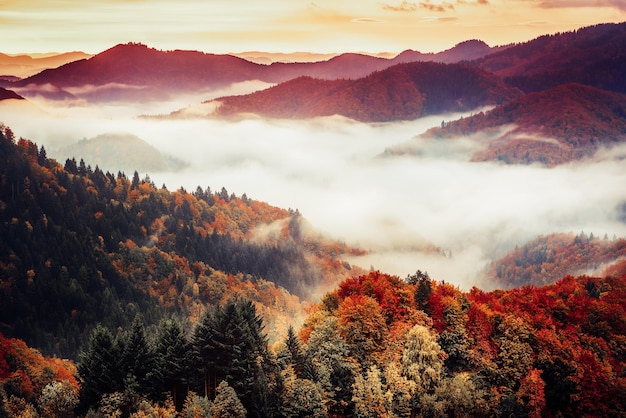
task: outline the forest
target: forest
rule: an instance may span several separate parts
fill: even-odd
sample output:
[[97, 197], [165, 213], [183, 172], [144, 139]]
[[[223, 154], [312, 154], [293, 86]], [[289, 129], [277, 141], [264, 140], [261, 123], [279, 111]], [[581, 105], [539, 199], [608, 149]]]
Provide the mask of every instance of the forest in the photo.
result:
[[[312, 233], [297, 210], [282, 210], [243, 196], [199, 188], [193, 193], [156, 187], [149, 178], [108, 173], [68, 158], [64, 166], [47, 157], [45, 149], [28, 140], [15, 138], [9, 127], [0, 129], [0, 286], [0, 417], [324, 417], [431, 417], [464, 416], [535, 417], [623, 416], [626, 412], [626, 281], [620, 262], [598, 277], [565, 275], [552, 284], [535, 283], [530, 275], [538, 267], [558, 273], [582, 253], [593, 253], [597, 262], [621, 256], [624, 240], [602, 240], [582, 234], [572, 237], [549, 237], [517, 250], [501, 264], [501, 278], [519, 286], [518, 275], [529, 284], [510, 290], [483, 291], [475, 287], [467, 291], [433, 279], [423, 270], [402, 278], [374, 270], [366, 271], [341, 261], [340, 255], [360, 252]], [[319, 303], [305, 304], [313, 289], [324, 289]]]

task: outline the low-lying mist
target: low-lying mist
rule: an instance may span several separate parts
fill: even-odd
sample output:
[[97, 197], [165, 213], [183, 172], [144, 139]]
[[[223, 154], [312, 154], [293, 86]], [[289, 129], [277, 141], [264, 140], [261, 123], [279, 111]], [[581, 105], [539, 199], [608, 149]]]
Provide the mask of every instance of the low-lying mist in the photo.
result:
[[137, 115], [148, 113], [145, 108], [109, 105], [109, 109], [77, 104], [67, 108], [52, 107], [46, 102], [12, 102], [0, 104], [0, 121], [11, 127], [16, 134], [44, 145], [49, 155], [63, 163], [68, 156], [57, 154], [57, 150], [79, 140], [110, 132], [135, 134], [163, 153], [189, 164], [183, 171], [146, 173], [158, 187], [164, 184], [171, 190], [181, 187], [193, 192], [197, 186], [219, 190], [222, 186], [238, 195], [244, 194], [280, 207], [298, 209], [313, 226], [330, 237], [369, 251], [368, 255], [347, 261], [367, 268], [371, 267], [403, 277], [420, 269], [436, 279], [454, 283], [466, 289], [474, 285], [490, 287], [479, 280], [479, 273], [486, 263], [540, 234], [569, 231], [626, 236], [626, 225], [619, 220], [618, 208], [626, 199], [626, 166], [623, 162], [624, 150], [603, 151], [602, 158], [554, 168], [470, 162], [471, 155], [484, 144], [485, 138], [448, 141], [412, 139], [413, 156], [382, 156], [384, 150], [402, 143], [431, 127], [461, 115], [441, 115], [408, 122], [381, 124], [364, 124], [336, 117], [305, 121], [249, 119], [232, 121], [206, 119], [166, 120], [136, 119]]

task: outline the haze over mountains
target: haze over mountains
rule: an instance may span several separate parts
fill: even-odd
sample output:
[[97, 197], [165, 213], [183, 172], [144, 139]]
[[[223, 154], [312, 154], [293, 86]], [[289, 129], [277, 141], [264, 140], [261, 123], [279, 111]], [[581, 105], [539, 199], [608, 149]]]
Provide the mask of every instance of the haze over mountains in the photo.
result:
[[[315, 202], [338, 199], [349, 190], [358, 190], [366, 206], [374, 200], [360, 184], [351, 184], [360, 176], [386, 178], [377, 172], [390, 173], [388, 183], [393, 183], [411, 163], [404, 158], [414, 158], [421, 176], [436, 178], [428, 183], [408, 177], [407, 183], [421, 190], [427, 200], [453, 202], [471, 180], [515, 202], [515, 194], [481, 175], [498, 171], [465, 164], [492, 161], [511, 164], [561, 165], [597, 156], [617, 165], [624, 136], [624, 104], [614, 72], [620, 69], [626, 24], [606, 24], [555, 35], [548, 35], [525, 43], [492, 48], [474, 39], [437, 54], [422, 54], [408, 50], [390, 59], [349, 53], [318, 62], [257, 64], [235, 56], [210, 54], [193, 51], [159, 51], [140, 44], [121, 44], [87, 59], [80, 60], [4, 85], [27, 99], [20, 107], [5, 99], [2, 106], [6, 123], [25, 137], [41, 139], [51, 155], [61, 158], [68, 152], [75, 153], [77, 141], [115, 132], [144, 140], [160, 152], [185, 163], [185, 168], [160, 164], [157, 171], [137, 169], [162, 183], [196, 187], [195, 175], [213, 178], [232, 189], [251, 192], [247, 175], [259, 180], [254, 186], [260, 198], [288, 207], [312, 208], [307, 214], [326, 230], [370, 248], [382, 241], [351, 226], [358, 218], [340, 220]], [[408, 266], [411, 260], [398, 261], [426, 243], [455, 252], [455, 271], [469, 258], [485, 261], [497, 253], [496, 244], [479, 243], [481, 250], [470, 254], [467, 246], [426, 224], [409, 228], [419, 245], [398, 236], [397, 214], [379, 216], [363, 211], [365, 222], [378, 225], [389, 239], [375, 264]], [[529, 94], [510, 82], [511, 77], [532, 70], [531, 76], [540, 78], [557, 70], [563, 85]], [[617, 93], [573, 81], [582, 59], [586, 65], [608, 68], [594, 76], [595, 85], [616, 86]], [[576, 191], [560, 170], [554, 172], [556, 184], [568, 193]], [[110, 158], [91, 156], [88, 165], [116, 169]], [[505, 245], [532, 238], [532, 233], [515, 233], [500, 240]], [[313, 191], [299, 195], [297, 180], [303, 178]], [[373, 189], [384, 198], [395, 187], [381, 184]], [[559, 229], [576, 224], [571, 216], [557, 222]], [[466, 205], [482, 212], [482, 204], [467, 197]], [[459, 166], [440, 173], [443, 159]], [[369, 160], [387, 150], [388, 162]], [[438, 218], [434, 206], [421, 216]], [[362, 126], [358, 122], [382, 122], [387, 125]], [[426, 257], [437, 266], [444, 265], [431, 254]], [[432, 185], [444, 188], [450, 196], [442, 196]], [[473, 267], [463, 274], [466, 279], [479, 269]], [[138, 120], [135, 116], [151, 114], [160, 116]], [[66, 123], [79, 115], [83, 123]], [[281, 188], [294, 191], [283, 195], [275, 190]], [[448, 180], [449, 173], [457, 173], [454, 181]], [[414, 205], [413, 199], [406, 198], [406, 206]], [[443, 227], [447, 221], [430, 222]], [[551, 233], [538, 227], [535, 232]], [[360, 171], [369, 165], [368, 174]]]

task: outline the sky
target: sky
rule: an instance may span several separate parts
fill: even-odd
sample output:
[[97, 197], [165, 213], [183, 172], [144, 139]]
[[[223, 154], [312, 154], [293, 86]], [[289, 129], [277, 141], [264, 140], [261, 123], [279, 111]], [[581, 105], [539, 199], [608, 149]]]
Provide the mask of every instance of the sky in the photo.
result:
[[261, 1], [239, 0], [111, 0], [86, 2], [70, 0], [0, 0], [0, 52], [13, 54], [24, 53], [82, 51], [96, 54], [119, 43], [140, 42], [158, 49], [192, 49], [216, 53], [252, 51], [281, 52], [400, 52], [408, 48], [430, 53], [445, 50], [464, 40], [480, 39], [492, 46], [525, 41], [544, 34], [568, 31], [593, 24], [626, 21], [626, 0], [370, 0], [348, 1], [326, 0], [269, 0]]

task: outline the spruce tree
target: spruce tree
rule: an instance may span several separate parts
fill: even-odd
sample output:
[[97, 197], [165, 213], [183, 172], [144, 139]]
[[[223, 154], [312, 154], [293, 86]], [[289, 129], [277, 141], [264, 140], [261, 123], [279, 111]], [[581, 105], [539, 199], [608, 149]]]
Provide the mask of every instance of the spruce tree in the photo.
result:
[[178, 410], [182, 405], [182, 401], [186, 398], [186, 385], [189, 381], [189, 377], [191, 370], [191, 357], [192, 349], [191, 344], [188, 340], [186, 334], [178, 320], [173, 318], [162, 321], [160, 327], [156, 345], [156, 350], [158, 390], [159, 394], [169, 392]]
[[82, 381], [80, 395], [80, 402], [79, 409], [85, 411], [99, 402], [103, 395], [108, 393], [112, 393], [120, 389], [122, 385], [122, 376], [120, 376], [120, 362], [121, 352], [112, 335], [109, 330], [101, 326], [97, 326], [92, 333], [89, 339], [87, 350], [80, 353], [79, 357], [78, 372]]
[[137, 383], [138, 394], [149, 395], [154, 393], [154, 385], [156, 365], [156, 359], [154, 350], [147, 340], [143, 321], [137, 316], [133, 322], [130, 334], [126, 342], [123, 354], [123, 370], [125, 373], [124, 377], [134, 379]]

